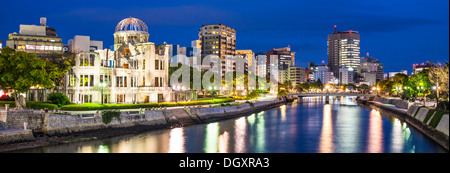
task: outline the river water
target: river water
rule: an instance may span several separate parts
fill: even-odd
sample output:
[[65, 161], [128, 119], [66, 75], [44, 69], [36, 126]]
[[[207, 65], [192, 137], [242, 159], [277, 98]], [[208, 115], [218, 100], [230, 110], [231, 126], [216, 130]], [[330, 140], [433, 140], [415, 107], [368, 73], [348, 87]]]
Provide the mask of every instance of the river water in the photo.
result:
[[303, 103], [293, 103], [246, 116], [222, 121], [171, 129], [155, 130], [139, 134], [127, 135], [103, 139], [21, 150], [17, 152], [71, 153], [217, 153], [347, 153], [439, 153], [447, 151], [413, 127], [392, 116], [384, 115], [378, 111], [360, 107], [356, 105], [354, 97], [342, 97], [332, 98], [329, 105], [319, 97], [303, 98]]

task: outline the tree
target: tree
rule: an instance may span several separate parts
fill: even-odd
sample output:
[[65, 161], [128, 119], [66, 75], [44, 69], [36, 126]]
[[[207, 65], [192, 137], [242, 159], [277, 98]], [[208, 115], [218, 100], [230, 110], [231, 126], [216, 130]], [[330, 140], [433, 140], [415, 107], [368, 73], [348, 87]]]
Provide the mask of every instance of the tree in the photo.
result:
[[431, 67], [429, 72], [428, 73], [428, 77], [432, 85], [434, 85], [436, 92], [436, 108], [439, 103], [439, 94], [440, 88], [441, 88], [448, 91], [448, 85], [449, 75], [448, 66], [434, 66], [432, 67]]
[[369, 86], [366, 84], [361, 84], [358, 88], [363, 94], [369, 92], [370, 90], [370, 86]]
[[47, 57], [41, 58], [47, 62], [46, 65], [46, 69], [50, 69], [50, 78], [53, 82], [55, 86], [63, 86], [64, 84], [64, 77], [67, 72], [71, 67], [75, 65], [75, 55], [77, 54], [71, 53], [66, 53], [62, 54], [58, 53], [51, 53], [46, 56]]
[[319, 89], [323, 90], [324, 86], [320, 79], [319, 79], [314, 83], [317, 89]]
[[283, 84], [288, 92], [291, 92], [293, 88], [293, 87], [292, 83], [293, 85], [292, 81], [288, 80], [283, 83], [285, 84]]
[[47, 62], [43, 60], [38, 58], [34, 53], [28, 53], [21, 51], [16, 51], [13, 49], [6, 47], [2, 49], [0, 56], [0, 87], [4, 90], [11, 90], [13, 94], [14, 99], [15, 97], [16, 109], [22, 110], [26, 106], [24, 97], [19, 94], [27, 91], [33, 86], [46, 88], [50, 88], [54, 87], [50, 74], [52, 73], [51, 69], [47, 69]]

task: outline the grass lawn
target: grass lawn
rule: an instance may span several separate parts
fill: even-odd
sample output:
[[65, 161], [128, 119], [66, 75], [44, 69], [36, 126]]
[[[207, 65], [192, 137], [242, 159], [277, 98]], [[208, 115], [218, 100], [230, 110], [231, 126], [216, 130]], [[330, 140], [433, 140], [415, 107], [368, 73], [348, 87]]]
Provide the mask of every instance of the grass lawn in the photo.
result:
[[135, 109], [142, 108], [163, 107], [170, 107], [183, 106], [202, 105], [213, 104], [230, 102], [234, 101], [234, 99], [228, 98], [217, 98], [219, 99], [203, 100], [195, 101], [191, 101], [172, 103], [165, 102], [161, 103], [150, 103], [128, 104], [106, 104], [86, 103], [79, 105], [75, 104], [67, 105], [61, 107], [61, 110], [70, 111], [75, 111], [96, 110], [117, 109]]

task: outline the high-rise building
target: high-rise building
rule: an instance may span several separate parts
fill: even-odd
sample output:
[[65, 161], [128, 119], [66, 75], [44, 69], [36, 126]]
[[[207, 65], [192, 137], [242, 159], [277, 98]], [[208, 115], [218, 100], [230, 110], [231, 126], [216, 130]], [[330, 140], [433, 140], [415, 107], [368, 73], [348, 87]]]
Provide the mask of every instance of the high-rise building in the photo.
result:
[[337, 31], [336, 26], [334, 28], [334, 32], [328, 36], [327, 47], [328, 45], [328, 66], [330, 67], [330, 71], [334, 72], [335, 77], [338, 77], [340, 67], [344, 66], [353, 68], [356, 72], [360, 73], [360, 36], [357, 31]]
[[274, 57], [278, 59], [278, 69], [281, 70], [287, 70], [289, 67], [294, 66], [295, 66], [295, 52], [291, 52], [291, 51], [290, 47], [283, 47], [285, 48], [280, 48], [269, 51], [268, 50], [266, 54], [267, 62], [267, 71], [269, 71], [270, 65], [268, 65], [273, 63], [271, 62], [270, 61], [272, 56], [276, 56]]
[[308, 78], [308, 74], [306, 72], [307, 69], [303, 68], [305, 67], [297, 67], [293, 66], [295, 67], [290, 67], [288, 71], [289, 71], [289, 79], [295, 86], [301, 83], [302, 83], [306, 82]]
[[[212, 24], [210, 25], [204, 25], [200, 28], [199, 33], [199, 39], [201, 43], [201, 55], [202, 59], [208, 55], [216, 55], [221, 58], [222, 64], [222, 76], [224, 76], [225, 72], [231, 70], [232, 68], [226, 69], [226, 63], [233, 63], [231, 62], [225, 62], [226, 55], [235, 55], [236, 47], [236, 30], [228, 26], [221, 24]], [[202, 66], [202, 68], [207, 70], [211, 66], [205, 67]]]
[[342, 84], [350, 84], [354, 82], [354, 69], [351, 67], [341, 66], [343, 67], [339, 68], [339, 83]]
[[267, 76], [266, 58], [263, 58], [267, 55], [261, 51], [256, 53], [255, 54], [255, 58], [257, 62], [256, 70], [257, 72], [257, 76], [261, 77], [263, 76]]
[[204, 25], [200, 28], [199, 33], [199, 39], [201, 42], [201, 50], [202, 56], [211, 55], [217, 55], [224, 60], [225, 55], [235, 55], [236, 47], [236, 29], [220, 24], [213, 24], [211, 25]]
[[76, 35], [72, 40], [71, 38], [68, 42], [68, 45], [69, 51], [73, 53], [84, 52], [93, 52], [96, 50], [102, 50], [103, 48], [103, 41], [100, 41], [90, 40], [90, 36], [86, 36]]
[[[376, 75], [375, 80], [384, 80], [383, 64], [376, 59], [372, 57], [369, 57], [369, 53], [368, 52], [366, 57], [361, 57], [361, 61], [360, 72], [361, 76], [364, 76], [363, 73], [375, 73]], [[371, 74], [370, 76], [372, 76]]]
[[40, 25], [20, 25], [20, 29], [19, 33], [14, 32], [14, 33], [9, 34], [8, 39], [6, 42], [6, 46], [19, 51], [24, 51], [30, 53], [35, 53], [38, 57], [43, 57], [50, 54], [59, 53], [57, 54], [63, 53], [63, 49], [62, 38], [57, 36], [56, 29], [51, 27], [47, 26], [46, 21], [47, 21], [45, 17], [40, 18]]
[[324, 84], [334, 84], [335, 82], [335, 78], [333, 72], [329, 71], [329, 67], [325, 66], [326, 65], [322, 65], [317, 67], [317, 71], [314, 71], [314, 81], [318, 81], [320, 78], [320, 81]]

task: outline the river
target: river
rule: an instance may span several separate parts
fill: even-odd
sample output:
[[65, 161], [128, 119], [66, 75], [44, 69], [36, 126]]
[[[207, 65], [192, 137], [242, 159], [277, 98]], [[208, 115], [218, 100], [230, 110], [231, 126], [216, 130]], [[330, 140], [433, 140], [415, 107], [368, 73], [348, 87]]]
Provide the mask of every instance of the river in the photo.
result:
[[355, 97], [344, 97], [332, 98], [329, 105], [319, 97], [308, 97], [303, 99], [303, 103], [292, 103], [250, 115], [227, 120], [178, 128], [155, 130], [139, 134], [126, 135], [109, 138], [20, 150], [15, 152], [48, 153], [217, 153], [346, 153], [441, 153], [447, 151], [412, 126], [392, 116], [381, 114], [378, 110], [364, 108], [356, 105]]

